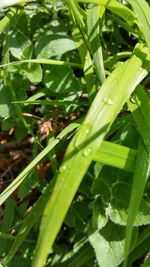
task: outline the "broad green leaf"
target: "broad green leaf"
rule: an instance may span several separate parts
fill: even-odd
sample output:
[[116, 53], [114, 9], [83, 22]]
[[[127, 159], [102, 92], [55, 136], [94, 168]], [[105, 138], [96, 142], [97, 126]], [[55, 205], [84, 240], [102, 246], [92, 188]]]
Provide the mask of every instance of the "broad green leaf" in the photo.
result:
[[[11, 84], [15, 95], [16, 100], [20, 101], [26, 99], [27, 95], [27, 90], [29, 90], [29, 83], [26, 79], [22, 79], [22, 77], [16, 70], [16, 72], [13, 76], [11, 80]], [[13, 107], [14, 109], [14, 104]]]
[[[54, 190], [46, 206], [42, 221], [36, 250], [32, 266], [35, 267], [40, 267], [44, 266], [47, 257], [52, 246], [73, 198], [82, 180], [84, 175], [90, 164], [96, 151], [101, 143], [118, 113], [136, 87], [147, 74], [146, 70], [142, 69], [143, 62], [145, 57], [141, 57], [141, 52], [140, 57], [133, 55], [130, 60], [121, 65], [106, 79], [94, 100], [86, 117], [80, 129], [71, 142], [68, 148], [63, 162], [60, 168]], [[47, 232], [51, 232], [51, 236], [47, 235]], [[116, 92], [116, 87], [117, 89], [117, 95]]]
[[8, 89], [1, 80], [0, 89], [0, 117], [4, 118], [9, 117], [11, 108], [11, 96], [10, 98]]
[[66, 35], [52, 35], [52, 34], [48, 36], [44, 36], [36, 45], [35, 50], [37, 58], [43, 58], [48, 59], [54, 57], [55, 57], [58, 59], [59, 59], [63, 56], [62, 55], [69, 51], [75, 50], [76, 48], [74, 41], [70, 38], [65, 36]]
[[32, 46], [31, 42], [21, 31], [14, 27], [11, 27], [8, 33], [8, 38], [7, 45], [9, 46], [9, 50], [14, 57], [18, 59], [25, 59], [29, 57], [30, 59], [32, 52]]
[[124, 248], [123, 250], [125, 235], [125, 231], [124, 227], [108, 222], [106, 226], [99, 231], [94, 232], [93, 234], [89, 236], [89, 239], [90, 243], [94, 249], [99, 266], [103, 267], [107, 267], [111, 265], [111, 266], [116, 267], [122, 262], [124, 255]]
[[16, 139], [20, 141], [22, 140], [24, 140], [22, 139], [26, 137], [28, 133], [27, 129], [22, 121], [22, 119], [21, 121], [19, 118], [18, 123], [15, 130], [15, 135]]
[[[115, 205], [115, 203], [109, 206], [106, 210], [107, 215], [108, 215], [113, 222], [117, 224], [126, 226], [127, 225], [128, 209], [120, 202], [119, 201], [117, 206], [117, 201]], [[133, 226], [140, 226], [149, 224], [150, 220], [150, 204], [143, 200], [142, 199], [141, 204], [137, 213], [134, 221]], [[122, 199], [123, 199], [125, 194], [123, 194], [125, 189], [125, 184], [124, 186], [124, 191], [122, 187], [122, 189], [120, 193], [119, 191], [120, 195], [122, 192]], [[118, 188], [119, 190], [119, 187]], [[117, 194], [117, 191], [116, 192]]]
[[95, 200], [91, 203], [90, 202], [90, 207], [92, 210], [92, 216], [89, 231], [89, 236], [90, 234], [91, 233], [95, 233], [93, 232], [98, 231], [102, 229], [106, 225], [108, 221], [108, 217], [106, 213], [105, 214], [105, 209], [104, 204], [101, 198], [97, 196]]
[[21, 71], [23, 72], [24, 76], [28, 78], [31, 83], [36, 84], [41, 82], [42, 80], [42, 69], [40, 65], [40, 64], [29, 63], [29, 64], [24, 67], [23, 67]]
[[80, 85], [77, 79], [73, 73], [72, 69], [68, 66], [61, 66], [63, 67], [57, 66], [50, 66], [48, 69], [47, 67], [45, 73], [44, 78], [44, 82], [50, 93], [50, 95], [60, 94], [65, 96], [72, 95], [76, 93], [81, 90]]

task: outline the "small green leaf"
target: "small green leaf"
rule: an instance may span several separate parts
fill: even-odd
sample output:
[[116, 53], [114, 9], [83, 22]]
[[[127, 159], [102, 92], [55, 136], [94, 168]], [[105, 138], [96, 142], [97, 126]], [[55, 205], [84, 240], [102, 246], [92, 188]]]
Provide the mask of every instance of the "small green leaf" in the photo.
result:
[[125, 235], [125, 231], [124, 227], [108, 222], [106, 226], [99, 231], [94, 232], [93, 234], [89, 236], [89, 239], [90, 243], [94, 249], [99, 266], [103, 267], [107, 267], [111, 265], [111, 266], [116, 267], [122, 262], [124, 255], [124, 248], [123, 250]]
[[41, 64], [37, 64], [29, 63], [29, 64], [25, 66], [27, 67], [22, 68], [22, 71], [25, 77], [27, 77], [30, 82], [34, 84], [37, 84], [41, 82], [42, 80], [42, 69], [40, 65]]
[[4, 118], [9, 117], [11, 108], [11, 99], [9, 95], [8, 88], [5, 86], [4, 85], [2, 81], [1, 80], [0, 89], [0, 117]]
[[77, 79], [74, 75], [72, 69], [68, 66], [62, 66], [64, 67], [56, 66], [50, 66], [48, 69], [47, 67], [45, 73], [44, 77], [44, 81], [46, 86], [49, 90], [50, 91], [50, 95], [60, 94], [65, 95], [63, 96], [67, 95], [68, 97], [68, 94], [71, 95], [80, 90], [80, 85]]
[[55, 57], [58, 59], [59, 59], [63, 56], [62, 55], [69, 51], [76, 49], [75, 43], [74, 42], [71, 38], [67, 37], [64, 35], [52, 35], [52, 34], [49, 36], [45, 36], [36, 44], [35, 51], [38, 58], [43, 58], [48, 59], [54, 57]]
[[30, 58], [32, 54], [32, 46], [31, 42], [21, 31], [14, 27], [13, 27], [9, 30], [8, 35], [8, 43], [9, 49], [12, 55], [16, 58], [20, 60], [23, 59]]
[[[127, 224], [128, 210], [126, 207], [126, 205], [124, 205], [119, 201], [113, 201], [110, 205], [106, 210], [107, 215], [108, 215], [113, 222], [117, 224], [126, 226]], [[150, 221], [150, 204], [143, 199], [140, 206], [134, 221], [133, 226], [137, 226], [148, 225]], [[122, 199], [124, 203], [127, 198], [123, 200], [124, 196], [122, 195]], [[123, 192], [123, 189], [120, 193], [122, 194]]]

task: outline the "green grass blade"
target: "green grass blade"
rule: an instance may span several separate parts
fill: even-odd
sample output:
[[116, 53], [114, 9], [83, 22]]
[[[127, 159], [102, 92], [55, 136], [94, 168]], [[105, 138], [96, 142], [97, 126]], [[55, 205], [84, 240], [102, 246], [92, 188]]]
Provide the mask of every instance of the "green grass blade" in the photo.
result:
[[150, 130], [150, 101], [147, 95], [142, 86], [139, 85], [136, 89], [132, 95], [132, 96], [128, 102], [128, 106], [137, 125], [141, 136], [148, 150], [150, 151], [150, 140], [149, 136]]
[[0, 20], [0, 34], [4, 33], [7, 29], [11, 22], [11, 21], [16, 14], [17, 14], [17, 10], [15, 9], [11, 9], [5, 16], [4, 18]]
[[50, 65], [68, 66], [70, 66], [80, 68], [82, 69], [82, 65], [77, 63], [73, 63], [65, 61], [62, 61], [56, 60], [37, 58], [39, 59], [30, 59], [18, 61], [8, 62], [10, 63], [2, 64], [1, 63], [0, 68], [5, 68], [10, 66], [22, 64], [27, 63], [41, 64]]
[[105, 79], [105, 73], [103, 61], [102, 47], [101, 45], [100, 38], [99, 19], [100, 10], [100, 6], [93, 6], [87, 10], [87, 22], [89, 35], [89, 39], [91, 43], [91, 48], [93, 56], [93, 60], [96, 68], [96, 72], [99, 83], [100, 86], [104, 81]]
[[130, 253], [128, 263], [129, 261], [129, 266], [132, 266], [132, 263], [136, 261], [138, 259], [144, 257], [142, 256], [146, 256], [145, 255], [149, 249], [150, 245], [149, 247], [150, 241], [150, 235], [146, 238], [145, 238], [143, 242], [142, 242]]
[[[118, 66], [116, 70], [106, 79], [94, 100], [88, 113], [82, 125], [68, 147], [64, 160], [60, 168], [55, 186], [52, 194], [46, 206], [43, 216], [38, 240], [34, 258], [33, 259], [32, 267], [43, 267], [59, 230], [62, 224], [66, 214], [77, 190], [91, 162], [96, 151], [101, 143], [114, 120], [124, 104], [136, 87], [147, 74], [147, 71], [142, 68], [144, 57], [140, 58], [135, 55], [133, 55], [130, 60]], [[117, 89], [117, 95], [116, 92], [116, 87]]]
[[63, 130], [46, 148], [28, 165], [18, 176], [4, 191], [0, 194], [0, 204], [1, 206], [4, 202], [16, 189], [25, 179], [30, 172], [41, 160], [44, 157], [62, 140], [67, 134], [77, 128], [80, 125], [77, 123], [72, 123]]
[[140, 27], [146, 42], [150, 52], [150, 8], [148, 3], [144, 0], [127, 0], [128, 4], [129, 2], [133, 8], [134, 11], [138, 19]]
[[86, 103], [82, 101], [74, 100], [26, 100], [22, 101], [13, 101], [12, 103], [24, 104], [33, 105], [60, 105], [64, 106], [69, 105], [85, 105]]
[[[6, 239], [9, 240], [13, 240], [11, 241], [15, 240], [15, 236], [11, 235], [13, 234], [9, 234], [1, 232], [0, 233], [0, 238]], [[35, 241], [30, 239], [24, 239], [24, 242], [29, 243], [35, 243]]]
[[[83, 68], [83, 70], [86, 82], [88, 97], [89, 95], [89, 101], [91, 104], [96, 93], [95, 79], [94, 76], [93, 63], [90, 55], [91, 45], [89, 41], [86, 33], [85, 30], [86, 29], [85, 24], [82, 18], [82, 14], [80, 14], [80, 11], [76, 1], [73, 1], [67, 0], [67, 2], [74, 17], [74, 21], [76, 25], [73, 32], [73, 37], [76, 43], [76, 45], [78, 49], [82, 64]], [[83, 21], [80, 23], [81, 19]]]
[[136, 155], [136, 150], [132, 149], [129, 148], [121, 145], [115, 144], [111, 142], [105, 141], [103, 141], [100, 147], [96, 152], [93, 158], [93, 160], [98, 161], [107, 165], [109, 165], [115, 167], [131, 172], [133, 172], [134, 168], [134, 164]]
[[6, 257], [3, 262], [6, 264], [7, 263], [11, 260], [17, 251], [31, 229], [36, 222], [38, 220], [42, 213], [48, 199], [49, 195], [52, 190], [52, 184], [51, 182], [42, 195], [37, 201], [29, 214], [24, 220], [22, 225], [18, 232], [12, 245], [7, 256]]
[[86, 82], [87, 91], [89, 99], [89, 101], [91, 104], [96, 93], [96, 88], [95, 83], [94, 72], [92, 60], [88, 49], [83, 39], [79, 29], [77, 27], [74, 29], [73, 36], [73, 37], [76, 43], [76, 45], [78, 49], [81, 60], [83, 66], [83, 70]]
[[125, 259], [123, 267], [127, 267], [128, 257], [130, 251], [132, 236], [133, 225], [137, 212], [139, 208], [142, 197], [147, 180], [149, 172], [149, 154], [143, 142], [140, 139], [139, 147], [137, 153], [136, 161], [135, 166], [135, 170], [134, 174], [130, 200], [129, 207], [127, 223], [126, 235], [125, 244]]
[[79, 10], [78, 4], [76, 0], [66, 0], [67, 3], [76, 21], [81, 33], [82, 37], [83, 38], [86, 45], [89, 51], [91, 50], [90, 47], [90, 43], [87, 36], [86, 31], [85, 24], [83, 20], [81, 12]]
[[112, 12], [116, 14], [126, 21], [132, 23], [130, 24], [137, 23], [137, 20], [135, 15], [134, 12], [133, 12], [127, 7], [119, 2], [115, 0], [77, 0], [78, 2], [91, 3], [99, 4], [99, 5], [103, 6], [108, 9]]

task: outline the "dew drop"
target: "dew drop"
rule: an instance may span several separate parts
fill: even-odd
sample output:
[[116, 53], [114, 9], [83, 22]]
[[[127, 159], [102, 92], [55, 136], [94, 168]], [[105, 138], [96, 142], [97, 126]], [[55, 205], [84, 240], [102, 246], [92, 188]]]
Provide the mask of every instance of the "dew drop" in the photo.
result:
[[68, 168], [64, 165], [60, 167], [59, 171], [60, 173], [64, 173], [67, 169]]
[[137, 100], [135, 96], [131, 96], [133, 97], [130, 97], [130, 101], [134, 104], [137, 104]]
[[92, 151], [92, 149], [90, 148], [88, 148], [83, 151], [83, 155], [84, 157], [88, 157]]
[[76, 148], [87, 138], [91, 131], [92, 127], [92, 125], [90, 124], [84, 124], [86, 125], [82, 125], [77, 134], [75, 138], [74, 143], [75, 148]]
[[107, 98], [104, 98], [103, 102], [108, 105], [113, 105], [113, 103], [112, 99], [105, 97]]

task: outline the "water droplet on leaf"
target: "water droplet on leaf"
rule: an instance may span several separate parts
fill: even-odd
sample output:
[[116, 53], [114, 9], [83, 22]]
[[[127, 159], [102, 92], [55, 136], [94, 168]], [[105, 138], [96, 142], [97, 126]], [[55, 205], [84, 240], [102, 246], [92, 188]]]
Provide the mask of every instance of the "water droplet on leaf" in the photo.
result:
[[105, 97], [107, 98], [104, 98], [103, 102], [108, 105], [113, 105], [113, 103], [112, 99]]
[[137, 104], [137, 101], [136, 96], [132, 96], [131, 98], [130, 96], [130, 100], [133, 104]]
[[82, 142], [84, 142], [85, 138], [86, 140], [91, 131], [92, 127], [92, 125], [90, 124], [85, 124], [83, 125], [82, 125], [75, 137], [74, 144], [75, 148], [79, 148], [78, 147]]
[[64, 173], [67, 169], [68, 168], [64, 165], [62, 165], [59, 170], [61, 172], [59, 173]]
[[92, 149], [90, 148], [86, 148], [85, 150], [84, 148], [83, 155], [83, 156], [88, 157], [92, 151]]

